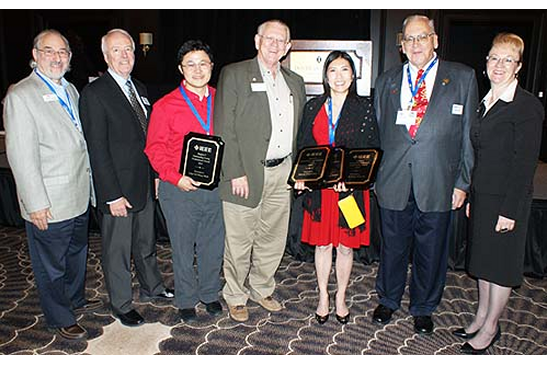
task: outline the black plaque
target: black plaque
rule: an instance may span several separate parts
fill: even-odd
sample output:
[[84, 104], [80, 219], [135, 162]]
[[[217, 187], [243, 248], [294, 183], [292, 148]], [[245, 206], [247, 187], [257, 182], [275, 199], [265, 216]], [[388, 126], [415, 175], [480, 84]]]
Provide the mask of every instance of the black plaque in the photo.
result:
[[331, 149], [329, 146], [315, 146], [313, 147], [305, 147], [299, 152], [298, 157], [288, 181], [289, 184], [293, 186], [296, 181], [304, 181], [306, 186], [313, 188], [319, 188], [323, 181], [326, 171], [328, 161]]
[[346, 151], [346, 157], [345, 176], [344, 181], [346, 186], [355, 189], [367, 189], [374, 183], [379, 164], [382, 156], [382, 151], [377, 149], [350, 149]]
[[345, 150], [337, 147], [332, 147], [330, 151], [328, 159], [326, 172], [323, 179], [321, 186], [322, 188], [331, 187], [344, 179], [345, 165]]
[[191, 178], [199, 184], [199, 188], [212, 190], [218, 186], [220, 174], [222, 159], [224, 148], [224, 143], [220, 137], [216, 136], [211, 136], [194, 132], [190, 132], [184, 138], [180, 169], [180, 173]]
[[306, 186], [312, 189], [321, 189], [330, 188], [334, 185], [340, 182], [344, 182], [347, 187], [355, 189], [368, 189], [375, 181], [376, 173], [378, 169], [382, 154], [382, 150], [370, 148], [346, 149], [341, 147], [321, 146], [303, 148], [299, 153], [298, 157], [289, 179], [288, 183], [293, 186], [296, 181], [304, 181]]

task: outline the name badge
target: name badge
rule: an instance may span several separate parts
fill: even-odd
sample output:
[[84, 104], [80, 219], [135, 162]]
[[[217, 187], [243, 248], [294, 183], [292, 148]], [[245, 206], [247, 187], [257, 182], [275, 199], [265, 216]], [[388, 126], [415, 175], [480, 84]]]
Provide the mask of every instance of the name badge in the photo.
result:
[[47, 95], [43, 95], [43, 100], [46, 102], [50, 102], [57, 101], [58, 99], [56, 95], [52, 94], [45, 94]]
[[141, 97], [143, 104], [144, 104], [148, 106], [150, 106], [150, 104], [147, 98], [145, 97]]
[[462, 115], [463, 113], [463, 109], [464, 109], [463, 105], [459, 104], [453, 104], [452, 109], [452, 114], [455, 115]]
[[253, 92], [261, 92], [266, 91], [266, 84], [264, 83], [251, 83], [251, 88]]
[[404, 125], [408, 127], [414, 125], [416, 121], [417, 113], [416, 111], [404, 110], [400, 110], [397, 115], [396, 124], [397, 125]]

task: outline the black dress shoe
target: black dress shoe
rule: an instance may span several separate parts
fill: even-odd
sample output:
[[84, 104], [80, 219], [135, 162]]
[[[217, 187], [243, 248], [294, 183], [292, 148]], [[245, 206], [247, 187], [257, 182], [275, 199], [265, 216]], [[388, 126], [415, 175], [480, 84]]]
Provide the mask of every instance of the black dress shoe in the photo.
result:
[[66, 327], [58, 328], [55, 329], [55, 332], [65, 339], [67, 340], [74, 341], [83, 340], [87, 338], [87, 331], [79, 325], [78, 324], [74, 324], [74, 325]]
[[383, 324], [390, 322], [392, 315], [395, 311], [381, 304], [380, 303], [374, 311], [373, 316], [373, 322], [375, 322]]
[[140, 301], [143, 302], [148, 302], [154, 299], [159, 299], [170, 300], [174, 298], [175, 294], [174, 290], [169, 288], [167, 288], [158, 294], [151, 296], [150, 296], [143, 294], [140, 295]]
[[87, 300], [85, 304], [82, 306], [73, 309], [75, 315], [78, 315], [90, 312], [99, 309], [103, 307], [103, 303], [101, 300], [95, 299], [90, 299], [92, 300]]
[[145, 323], [145, 321], [143, 317], [135, 310], [132, 310], [124, 314], [115, 314], [115, 315], [120, 321], [123, 325], [130, 327], [136, 327], [141, 325]]
[[500, 339], [501, 335], [501, 330], [499, 326], [496, 334], [491, 341], [488, 346], [484, 347], [486, 348], [476, 349], [474, 348], [467, 342], [462, 345], [460, 349], [460, 352], [464, 354], [479, 355], [483, 354]]
[[179, 315], [181, 320], [186, 323], [193, 323], [197, 321], [198, 317], [197, 317], [195, 307], [191, 308], [179, 309]]
[[315, 313], [315, 318], [318, 323], [322, 325], [327, 322], [327, 321], [329, 318], [329, 313], [323, 316], [322, 316], [317, 313]]
[[348, 314], [344, 316], [340, 316], [337, 314], [335, 315], [338, 322], [342, 324], [347, 324], [349, 322], [350, 314], [349, 312]]
[[204, 304], [206, 305], [206, 310], [210, 315], [215, 316], [222, 314], [223, 310], [222, 306], [219, 301], [215, 301], [213, 302]]
[[453, 335], [460, 338], [466, 339], [470, 339], [474, 337], [478, 332], [479, 330], [472, 333], [467, 333], [465, 330], [465, 328], [460, 328], [452, 332]]
[[414, 318], [414, 329], [416, 333], [421, 334], [431, 334], [433, 331], [434, 325], [431, 316], [417, 316], [415, 317]]

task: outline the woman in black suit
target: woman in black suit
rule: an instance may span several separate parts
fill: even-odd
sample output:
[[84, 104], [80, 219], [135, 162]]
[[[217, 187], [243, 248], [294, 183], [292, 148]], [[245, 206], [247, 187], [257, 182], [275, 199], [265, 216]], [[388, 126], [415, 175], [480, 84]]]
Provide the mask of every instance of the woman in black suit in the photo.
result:
[[[315, 317], [320, 324], [326, 323], [329, 315], [329, 303], [328, 282], [332, 264], [332, 250], [336, 246], [337, 254], [336, 260], [337, 292], [335, 298], [335, 309], [336, 319], [343, 324], [349, 321], [349, 310], [346, 305], [345, 295], [353, 263], [353, 249], [369, 245], [369, 191], [349, 191], [342, 182], [330, 189], [307, 191], [302, 200], [304, 210], [301, 241], [315, 247], [315, 263], [319, 292], [319, 299]], [[357, 96], [355, 67], [351, 57], [346, 52], [334, 51], [328, 55], [323, 68], [323, 76], [324, 94], [309, 101], [305, 106], [297, 138], [297, 149], [318, 145], [327, 145], [351, 148], [363, 148], [380, 147], [375, 115], [371, 98]], [[351, 230], [344, 219], [339, 213], [338, 199], [353, 194], [361, 211], [365, 213], [366, 222]], [[303, 181], [296, 181], [295, 190], [306, 191]]]
[[540, 144], [544, 114], [542, 104], [531, 94], [518, 85], [517, 75], [522, 66], [524, 43], [518, 35], [502, 33], [495, 37], [487, 58], [487, 74], [492, 88], [480, 104], [478, 122], [473, 125], [470, 132], [475, 155], [475, 165], [473, 170], [470, 202], [467, 207], [467, 213], [470, 219], [470, 244], [467, 263], [468, 272], [478, 279], [479, 301], [475, 317], [467, 327], [456, 330], [455, 335], [468, 340], [461, 348], [461, 353], [482, 354], [499, 339], [501, 334], [499, 319], [509, 298], [512, 288], [520, 285], [522, 281], [525, 241], [533, 189], [532, 185]]

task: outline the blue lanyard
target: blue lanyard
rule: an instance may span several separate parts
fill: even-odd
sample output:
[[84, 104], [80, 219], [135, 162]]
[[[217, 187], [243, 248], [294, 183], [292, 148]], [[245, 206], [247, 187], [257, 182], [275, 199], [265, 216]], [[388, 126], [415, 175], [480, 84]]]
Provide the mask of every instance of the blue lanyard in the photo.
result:
[[205, 123], [199, 114], [186, 93], [183, 87], [179, 85], [179, 89], [183, 97], [193, 113], [196, 118], [200, 123], [203, 129], [206, 131], [207, 135], [210, 135], [211, 117], [211, 107], [212, 103], [211, 92], [209, 95], [207, 99], [207, 123]]
[[35, 72], [40, 78], [57, 97], [59, 102], [61, 105], [67, 112], [71, 118], [73, 122], [76, 122], [76, 119], [74, 115], [73, 110], [70, 104], [71, 104], [69, 95], [67, 90], [65, 89], [67, 100], [69, 104], [67, 105], [57, 93], [54, 87], [41, 75], [35, 70]]
[[422, 84], [427, 75], [433, 67], [436, 63], [437, 63], [438, 59], [437, 56], [431, 63], [421, 77], [417, 82], [415, 86], [415, 88], [413, 88], [410, 71], [410, 65], [408, 64], [407, 70], [408, 82], [411, 93], [412, 94], [411, 99], [411, 104], [417, 93], [418, 93], [421, 84]]
[[332, 107], [332, 100], [330, 97], [328, 100], [328, 112], [327, 110], [328, 116], [329, 140], [329, 144], [333, 146], [334, 146], [335, 140], [335, 134], [339, 121], [341, 112], [339, 114], [336, 121], [333, 124]]

